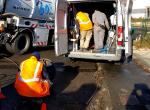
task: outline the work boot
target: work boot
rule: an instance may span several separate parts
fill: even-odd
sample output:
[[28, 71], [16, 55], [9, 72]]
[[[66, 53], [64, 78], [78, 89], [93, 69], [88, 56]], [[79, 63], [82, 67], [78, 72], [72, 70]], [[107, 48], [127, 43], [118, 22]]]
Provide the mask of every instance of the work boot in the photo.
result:
[[83, 52], [83, 48], [80, 48], [79, 51], [82, 52]]
[[101, 51], [98, 49], [93, 49], [93, 51], [91, 52], [95, 53], [99, 53]]
[[87, 48], [83, 48], [83, 52], [87, 52], [89, 50]]

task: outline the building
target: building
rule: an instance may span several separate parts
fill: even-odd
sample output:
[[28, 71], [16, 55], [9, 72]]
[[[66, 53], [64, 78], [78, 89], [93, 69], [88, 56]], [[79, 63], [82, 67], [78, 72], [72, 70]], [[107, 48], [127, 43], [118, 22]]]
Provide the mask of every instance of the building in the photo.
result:
[[150, 16], [150, 0], [133, 0], [132, 16], [132, 18], [149, 18]]

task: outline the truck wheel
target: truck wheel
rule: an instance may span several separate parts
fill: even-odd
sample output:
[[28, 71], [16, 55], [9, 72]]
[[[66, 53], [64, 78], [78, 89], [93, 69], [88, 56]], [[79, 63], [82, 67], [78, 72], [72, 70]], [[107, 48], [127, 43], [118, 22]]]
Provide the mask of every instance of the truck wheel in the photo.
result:
[[20, 35], [19, 33], [15, 39], [12, 44], [8, 44], [6, 45], [6, 49], [11, 53], [13, 54], [18, 53], [19, 54], [23, 54], [29, 50], [31, 44], [31, 40], [29, 35], [25, 33], [20, 33]]

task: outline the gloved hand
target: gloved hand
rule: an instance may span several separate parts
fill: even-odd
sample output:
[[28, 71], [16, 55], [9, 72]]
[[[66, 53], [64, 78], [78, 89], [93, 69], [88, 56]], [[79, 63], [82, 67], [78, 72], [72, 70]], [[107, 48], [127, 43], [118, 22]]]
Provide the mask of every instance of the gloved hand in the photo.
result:
[[76, 39], [79, 39], [79, 34], [76, 34]]

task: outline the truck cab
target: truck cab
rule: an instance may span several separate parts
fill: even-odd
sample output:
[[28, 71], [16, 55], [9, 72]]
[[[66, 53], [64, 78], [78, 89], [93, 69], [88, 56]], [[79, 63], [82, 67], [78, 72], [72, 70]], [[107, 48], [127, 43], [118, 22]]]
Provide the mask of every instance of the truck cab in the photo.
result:
[[[132, 4], [133, 4], [132, 0], [123, 0], [125, 1], [119, 0], [57, 0], [56, 2], [55, 25], [55, 52], [57, 56], [64, 55], [72, 59], [82, 59], [93, 60], [100, 61], [98, 60], [115, 61], [121, 61], [122, 58], [127, 59], [132, 57], [132, 38], [130, 33], [131, 29], [131, 16]], [[94, 46], [94, 44], [93, 39], [94, 35], [92, 35], [92, 39], [90, 41], [89, 51], [80, 51], [79, 42], [80, 44], [80, 35], [79, 30], [77, 27], [75, 20], [76, 13], [81, 10], [88, 13], [91, 19], [95, 9], [98, 9], [105, 13], [109, 22], [111, 27], [110, 18], [110, 16], [116, 13], [116, 24], [115, 28], [109, 28], [111, 29], [105, 31], [104, 45], [104, 49], [98, 52], [93, 52]], [[109, 33], [113, 33], [113, 35], [111, 34]]]
[[1, 46], [5, 47], [8, 52], [12, 54], [23, 54], [27, 52], [30, 48], [35, 47], [44, 47], [55, 44], [54, 43], [54, 22], [55, 4], [55, 0], [0, 0], [0, 46]]

